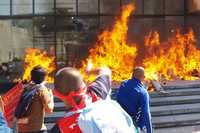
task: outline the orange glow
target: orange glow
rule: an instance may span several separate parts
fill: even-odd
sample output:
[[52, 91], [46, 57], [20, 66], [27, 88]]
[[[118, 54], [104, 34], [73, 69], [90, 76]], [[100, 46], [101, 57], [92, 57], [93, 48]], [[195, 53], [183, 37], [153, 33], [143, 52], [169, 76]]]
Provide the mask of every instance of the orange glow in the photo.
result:
[[43, 67], [47, 70], [48, 74], [46, 81], [51, 82], [53, 82], [53, 77], [49, 75], [55, 70], [55, 68], [54, 57], [50, 56], [44, 51], [38, 49], [28, 48], [27, 50], [26, 48], [25, 62], [24, 60], [25, 66], [24, 71], [23, 80], [29, 80], [31, 79], [30, 75], [31, 71], [35, 66], [39, 65]]
[[[149, 79], [163, 80], [161, 79], [169, 80], [180, 79], [191, 80], [196, 79], [200, 70], [200, 51], [196, 47], [196, 41], [192, 30], [185, 34], [181, 34], [177, 29], [176, 35], [163, 42], [160, 41], [160, 36], [158, 32], [151, 31], [144, 39], [144, 52], [137, 52], [141, 44], [127, 44], [126, 40], [127, 38], [128, 24], [129, 17], [134, 10], [134, 6], [130, 4], [131, 5], [124, 6], [121, 17], [117, 19], [111, 30], [106, 30], [98, 36], [98, 40], [95, 45], [94, 48], [90, 49], [88, 58], [83, 62], [83, 66], [81, 70], [84, 76], [88, 78], [84, 71], [87, 67], [89, 62], [89, 66], [97, 67], [102, 66], [107, 66], [111, 68], [114, 81], [121, 81], [130, 78], [132, 71], [134, 67], [140, 64], [145, 68], [146, 72], [146, 78]], [[135, 59], [139, 57], [144, 57], [137, 61]], [[91, 77], [88, 79], [91, 81]]]

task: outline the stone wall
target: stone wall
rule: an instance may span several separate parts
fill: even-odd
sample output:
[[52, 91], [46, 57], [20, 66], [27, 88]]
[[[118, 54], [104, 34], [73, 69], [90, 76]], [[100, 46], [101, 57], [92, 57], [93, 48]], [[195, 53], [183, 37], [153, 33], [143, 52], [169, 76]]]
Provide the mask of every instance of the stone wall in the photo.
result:
[[28, 30], [29, 29], [24, 28], [20, 28], [16, 26], [13, 26], [13, 25], [12, 21], [8, 20], [1, 20], [0, 23], [0, 62], [6, 62], [12, 60], [14, 57], [21, 58], [24, 56], [24, 52], [25, 48], [31, 47], [33, 46], [32, 41], [32, 36]]

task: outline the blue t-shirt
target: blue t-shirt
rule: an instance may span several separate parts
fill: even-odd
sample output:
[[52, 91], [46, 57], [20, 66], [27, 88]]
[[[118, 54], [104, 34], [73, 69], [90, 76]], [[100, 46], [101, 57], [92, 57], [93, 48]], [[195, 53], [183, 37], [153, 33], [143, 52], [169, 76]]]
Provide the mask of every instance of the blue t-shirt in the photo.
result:
[[147, 133], [152, 133], [152, 127], [150, 110], [149, 102], [150, 104], [149, 95], [147, 91], [144, 87], [142, 83], [138, 79], [134, 78], [133, 78], [123, 82], [120, 87], [117, 96], [117, 100], [124, 110], [126, 110], [129, 115], [131, 115], [134, 121], [137, 124], [138, 128], [139, 126], [142, 130], [145, 126], [147, 130]]
[[2, 113], [0, 113], [0, 133], [12, 133], [12, 130], [8, 127], [6, 122], [4, 118]]

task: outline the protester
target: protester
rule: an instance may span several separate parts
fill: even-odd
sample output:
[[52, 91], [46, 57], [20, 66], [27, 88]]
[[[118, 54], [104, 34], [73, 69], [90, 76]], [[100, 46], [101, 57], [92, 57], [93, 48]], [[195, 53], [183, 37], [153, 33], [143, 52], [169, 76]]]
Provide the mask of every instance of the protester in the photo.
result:
[[45, 84], [46, 70], [40, 66], [35, 66], [31, 72], [31, 82], [25, 87], [15, 113], [15, 117], [17, 118], [18, 132], [23, 133], [45, 133], [47, 129], [45, 125], [44, 124], [44, 120], [45, 112], [50, 113], [52, 112], [54, 107], [53, 96], [52, 91], [46, 88], [44, 84]]
[[56, 125], [52, 128], [51, 133], [93, 133], [106, 133], [104, 132], [115, 133], [130, 132], [135, 133], [135, 127], [130, 116], [125, 112], [117, 102], [110, 100], [109, 96], [111, 89], [111, 72], [109, 68], [104, 67], [90, 70], [87, 74], [97, 74], [96, 80], [95, 80], [87, 87], [83, 80], [82, 76], [79, 71], [74, 68], [67, 67], [69, 68], [64, 68], [58, 71], [55, 77], [55, 86], [54, 95], [60, 98], [65, 103], [66, 107], [70, 108], [70, 111], [65, 114], [67, 115], [57, 121]]
[[149, 95], [147, 91], [143, 85], [142, 82], [143, 81], [145, 77], [145, 73], [144, 68], [140, 67], [136, 67], [133, 72], [133, 74], [132, 78], [123, 82], [120, 87], [117, 95], [117, 99], [118, 103], [122, 106], [124, 110], [126, 110], [129, 115], [133, 118], [135, 125], [141, 129], [142, 130], [147, 132], [148, 133], [152, 133], [152, 127], [150, 110], [149, 101]]
[[[80, 109], [85, 108], [86, 104], [97, 101], [99, 99], [105, 99], [109, 93], [111, 86], [111, 73], [110, 69], [106, 68], [101, 68], [90, 71], [88, 71], [88, 75], [90, 73], [98, 75], [95, 81], [92, 83], [87, 87], [83, 80], [82, 76], [79, 71], [74, 68], [68, 67], [60, 70], [56, 73], [55, 78], [55, 89], [54, 94], [64, 101], [66, 107], [70, 108], [71, 112], [75, 112]], [[58, 121], [54, 127], [51, 132], [54, 133], [66, 133], [70, 132], [77, 133], [81, 133], [81, 131], [78, 125], [77, 124], [77, 118], [79, 114], [78, 113], [74, 115], [70, 115], [70, 111], [69, 113], [69, 117], [65, 117], [59, 120]]]
[[3, 103], [1, 97], [0, 98], [0, 133], [12, 133], [12, 131], [8, 126], [6, 121], [3, 115]]
[[7, 63], [4, 63], [0, 64], [0, 83], [8, 82], [10, 78], [10, 76], [9, 67]]

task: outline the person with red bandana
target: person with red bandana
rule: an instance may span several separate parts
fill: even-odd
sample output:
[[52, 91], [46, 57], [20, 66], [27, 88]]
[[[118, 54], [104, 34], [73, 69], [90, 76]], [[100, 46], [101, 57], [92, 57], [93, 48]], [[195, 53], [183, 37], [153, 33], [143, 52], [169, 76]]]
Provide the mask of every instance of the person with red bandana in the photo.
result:
[[65, 104], [67, 108], [70, 108], [70, 112], [67, 112], [65, 117], [62, 118], [58, 120], [55, 126], [51, 129], [51, 133], [82, 133], [81, 130], [78, 125], [77, 119], [79, 116], [81, 108], [82, 109], [88, 105], [100, 99], [106, 99], [109, 94], [111, 90], [111, 70], [107, 67], [95, 69], [87, 72], [89, 73], [95, 74], [97, 75], [96, 79], [88, 86], [84, 83], [82, 76], [78, 70], [74, 68], [68, 67], [67, 67], [58, 71], [55, 76], [55, 81], [54, 83], [55, 87], [54, 91], [54, 95], [61, 99]]

